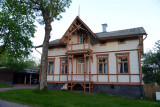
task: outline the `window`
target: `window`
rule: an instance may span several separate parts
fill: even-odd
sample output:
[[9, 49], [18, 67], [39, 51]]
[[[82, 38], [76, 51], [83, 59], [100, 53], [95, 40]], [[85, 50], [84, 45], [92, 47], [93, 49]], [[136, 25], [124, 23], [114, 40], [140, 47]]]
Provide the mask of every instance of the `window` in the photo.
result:
[[78, 74], [83, 74], [84, 72], [84, 67], [85, 69], [84, 65], [84, 61], [85, 60], [82, 59], [78, 60]]
[[66, 49], [66, 46], [64, 44], [62, 47], [62, 50]]
[[117, 54], [117, 61], [118, 73], [129, 73], [129, 54]]
[[125, 39], [119, 39], [118, 42], [118, 44], [125, 44]]
[[98, 56], [98, 73], [100, 74], [104, 74], [108, 73], [108, 56]]
[[101, 41], [100, 44], [100, 46], [106, 46], [106, 41]]
[[86, 34], [85, 36], [85, 34], [81, 34], [79, 37], [79, 43], [84, 43], [85, 39]]
[[67, 74], [68, 68], [68, 63], [67, 59], [63, 59], [62, 61], [61, 59], [61, 74]]
[[49, 60], [48, 63], [48, 70], [47, 74], [53, 74], [54, 72], [54, 61], [53, 60]]

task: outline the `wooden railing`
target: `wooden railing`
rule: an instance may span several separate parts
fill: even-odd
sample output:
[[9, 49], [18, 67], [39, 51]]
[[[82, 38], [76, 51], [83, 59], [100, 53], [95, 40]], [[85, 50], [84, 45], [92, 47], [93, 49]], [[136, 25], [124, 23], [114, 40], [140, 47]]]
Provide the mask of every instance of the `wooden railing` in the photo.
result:
[[[53, 74], [53, 76], [58, 76], [57, 79], [59, 76], [59, 80], [55, 80], [55, 79], [49, 82], [55, 82], [53, 81], [58, 82], [67, 82], [65, 83], [72, 82], [77, 82], [75, 81], [80, 82], [86, 82], [84, 83], [89, 82], [99, 83], [114, 84], [126, 84], [130, 85], [130, 84], [134, 85], [132, 84], [136, 85], [140, 85], [140, 82], [137, 81], [137, 82], [130, 81], [122, 82], [118, 80], [117, 80], [113, 82], [111, 80], [111, 78], [110, 80], [109, 76], [115, 76], [115, 79], [118, 75], [118, 77], [121, 76], [127, 76], [125, 75], [130, 76], [134, 76], [132, 77], [137, 76], [139, 77], [139, 74], [91, 74], [91, 72], [83, 74], [74, 74], [72, 71], [71, 73], [65, 74]], [[101, 81], [100, 78], [100, 76], [106, 76], [106, 80], [105, 78], [106, 81]], [[66, 76], [68, 78], [61, 80], [61, 75], [62, 77]], [[108, 80], [109, 77], [109, 79], [109, 82]], [[98, 76], [99, 78], [97, 78]]]
[[67, 51], [68, 51], [72, 52], [77, 50], [81, 50], [85, 51], [86, 50], [90, 50], [91, 48], [91, 44], [87, 43], [81, 44], [75, 44], [71, 43], [73, 44], [68, 44]]

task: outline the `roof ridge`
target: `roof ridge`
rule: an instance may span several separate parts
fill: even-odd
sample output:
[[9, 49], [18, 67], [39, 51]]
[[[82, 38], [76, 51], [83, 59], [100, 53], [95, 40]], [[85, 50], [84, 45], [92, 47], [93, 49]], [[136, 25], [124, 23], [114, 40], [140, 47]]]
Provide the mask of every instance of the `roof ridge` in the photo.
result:
[[145, 29], [142, 27], [134, 27], [136, 28], [131, 28], [118, 30], [106, 32], [102, 32], [94, 33], [95, 34], [105, 33], [109, 33], [121, 31], [134, 29], [142, 28]]

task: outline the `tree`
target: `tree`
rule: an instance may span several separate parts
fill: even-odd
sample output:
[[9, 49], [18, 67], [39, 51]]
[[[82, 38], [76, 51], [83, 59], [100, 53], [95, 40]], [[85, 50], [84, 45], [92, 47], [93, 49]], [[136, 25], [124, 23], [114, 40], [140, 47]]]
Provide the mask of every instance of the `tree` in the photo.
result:
[[60, 13], [65, 12], [65, 8], [70, 6], [71, 0], [6, 0], [6, 2], [9, 6], [12, 9], [24, 11], [24, 10], [31, 13], [35, 16], [37, 20], [40, 24], [44, 24], [45, 26], [45, 35], [43, 43], [42, 56], [42, 70], [41, 74], [40, 89], [41, 90], [45, 89], [47, 85], [47, 66], [48, 50], [48, 46], [50, 37], [50, 33], [52, 29], [51, 23], [55, 20], [58, 20], [62, 18], [62, 15], [61, 17]]
[[6, 57], [8, 58], [4, 58], [6, 59], [2, 61], [2, 64], [9, 69], [12, 69], [13, 71], [20, 72], [25, 72], [25, 69], [29, 67], [28, 66], [25, 60], [23, 59], [25, 58], [18, 58], [10, 57]]
[[55, 19], [57, 19], [61, 18], [60, 12], [65, 12], [65, 7], [69, 7], [71, 2], [71, 0], [40, 0], [42, 1], [36, 0], [31, 0], [31, 1], [33, 5], [32, 5], [34, 10], [36, 10], [40, 12], [39, 16], [43, 16], [42, 17], [43, 20], [40, 20], [40, 22], [44, 22], [45, 26], [45, 35], [43, 44], [42, 57], [42, 70], [41, 74], [40, 89], [41, 90], [45, 89], [47, 85], [47, 66], [48, 50], [48, 46], [50, 37], [50, 33], [52, 29], [51, 24]]
[[[33, 45], [30, 39], [32, 37], [34, 37], [35, 29], [34, 20], [35, 18], [32, 12], [26, 9], [28, 7], [22, 4], [18, 4], [14, 6], [17, 8], [13, 8], [12, 4], [12, 0], [3, 0], [1, 1], [0, 2], [0, 43], [0, 54], [2, 54], [6, 55], [6, 54], [11, 57], [20, 57], [29, 55], [29, 54], [32, 50]], [[7, 2], [10, 1], [10, 3]]]
[[144, 54], [144, 57], [142, 61], [142, 67], [143, 79], [145, 83], [155, 83], [155, 82], [159, 84], [160, 84], [160, 40], [155, 43], [155, 46], [152, 52], [151, 50]]
[[37, 64], [34, 60], [26, 58], [25, 57], [17, 58], [4, 56], [0, 58], [3, 58], [1, 60], [1, 64], [8, 68], [18, 72], [26, 72], [25, 69], [28, 68], [35, 68], [39, 66]]

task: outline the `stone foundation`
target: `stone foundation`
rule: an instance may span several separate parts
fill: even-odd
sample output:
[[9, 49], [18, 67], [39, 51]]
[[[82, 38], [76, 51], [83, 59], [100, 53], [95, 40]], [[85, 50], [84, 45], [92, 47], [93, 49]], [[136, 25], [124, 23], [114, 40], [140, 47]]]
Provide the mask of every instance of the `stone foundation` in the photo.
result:
[[142, 87], [139, 85], [115, 85], [101, 84], [95, 84], [93, 85], [94, 87], [94, 92], [103, 93], [114, 95], [128, 97], [135, 98], [140, 97], [144, 97], [144, 94], [143, 87]]
[[[104, 93], [114, 95], [128, 97], [133, 98], [144, 97], [144, 92], [143, 87], [142, 87], [139, 85], [117, 85], [101, 84], [94, 84], [93, 87], [93, 92], [98, 93]], [[66, 84], [64, 83], [48, 83], [47, 85], [48, 89], [55, 90], [60, 90], [61, 88], [62, 87]], [[75, 90], [77, 89], [72, 88]], [[75, 88], [77, 88], [76, 86]]]
[[66, 84], [64, 83], [47, 83], [47, 88], [53, 90], [59, 90]]

